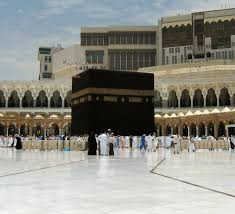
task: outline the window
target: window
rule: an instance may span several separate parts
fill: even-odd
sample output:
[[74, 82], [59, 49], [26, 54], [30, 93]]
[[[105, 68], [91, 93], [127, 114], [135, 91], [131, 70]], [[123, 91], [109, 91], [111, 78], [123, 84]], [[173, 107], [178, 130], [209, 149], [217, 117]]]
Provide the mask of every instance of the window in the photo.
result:
[[46, 72], [48, 70], [48, 66], [46, 65], [44, 65], [44, 71]]
[[224, 50], [222, 53], [222, 59], [224, 59], [225, 58], [224, 54]]
[[224, 54], [224, 59], [227, 59], [227, 51], [225, 51]]
[[212, 59], [214, 59], [215, 55], [214, 57], [214, 53], [212, 53]]
[[177, 56], [175, 56], [175, 64], [177, 64]]
[[181, 63], [183, 63], [183, 55], [181, 55]]
[[175, 59], [173, 55], [172, 57], [172, 64], [175, 64], [174, 59]]
[[45, 57], [45, 62], [49, 61], [48, 60], [48, 57], [46, 55]]
[[51, 63], [51, 56], [49, 56], [49, 63]]
[[166, 60], [166, 64], [169, 64], [169, 57], [167, 55]]
[[174, 53], [174, 48], [172, 48], [172, 53]]

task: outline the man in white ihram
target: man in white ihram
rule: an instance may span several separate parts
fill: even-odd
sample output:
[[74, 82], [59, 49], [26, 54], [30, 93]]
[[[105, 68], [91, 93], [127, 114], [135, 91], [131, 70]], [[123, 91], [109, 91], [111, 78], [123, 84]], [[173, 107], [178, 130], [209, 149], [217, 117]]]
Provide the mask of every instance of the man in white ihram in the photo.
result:
[[98, 139], [100, 143], [100, 155], [108, 155], [108, 137], [105, 131], [104, 133], [99, 136]]

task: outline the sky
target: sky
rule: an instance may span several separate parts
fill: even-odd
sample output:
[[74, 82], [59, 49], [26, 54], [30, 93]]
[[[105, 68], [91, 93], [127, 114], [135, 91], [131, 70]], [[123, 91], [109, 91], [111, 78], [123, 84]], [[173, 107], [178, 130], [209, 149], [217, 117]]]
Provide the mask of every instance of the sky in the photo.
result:
[[39, 46], [52, 46], [60, 43], [64, 48], [80, 42], [80, 27], [84, 26], [137, 25], [157, 25], [158, 19], [163, 16], [168, 16], [208, 10], [218, 9], [231, 7], [235, 8], [235, 0], [142, 0], [0, 0], [0, 80], [37, 80], [39, 72], [39, 63], [37, 59], [37, 51]]

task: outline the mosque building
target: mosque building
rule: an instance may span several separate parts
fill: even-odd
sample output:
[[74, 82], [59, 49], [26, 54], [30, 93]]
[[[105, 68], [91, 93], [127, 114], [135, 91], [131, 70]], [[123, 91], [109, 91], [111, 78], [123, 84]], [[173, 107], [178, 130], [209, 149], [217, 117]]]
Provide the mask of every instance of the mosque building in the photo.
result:
[[40, 47], [38, 51], [38, 59], [40, 63], [39, 81], [1, 81], [0, 86], [0, 135], [6, 135], [18, 133], [24, 135], [48, 135], [69, 134], [71, 119], [70, 97], [72, 88], [71, 77], [89, 68], [95, 68], [128, 71], [138, 71], [151, 72], [155, 74], [155, 122], [157, 135], [165, 135], [179, 133], [184, 136], [195, 135], [212, 135], [216, 138], [227, 134], [227, 125], [235, 123], [235, 9], [223, 9], [161, 18], [156, 26], [127, 26], [94, 28], [88, 27], [81, 28], [81, 45], [76, 44], [69, 48], [55, 47]]

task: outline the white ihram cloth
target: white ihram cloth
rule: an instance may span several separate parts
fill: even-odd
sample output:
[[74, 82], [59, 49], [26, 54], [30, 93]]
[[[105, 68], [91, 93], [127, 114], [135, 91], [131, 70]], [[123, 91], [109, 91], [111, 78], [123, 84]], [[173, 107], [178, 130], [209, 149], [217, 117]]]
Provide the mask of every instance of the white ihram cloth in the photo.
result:
[[153, 137], [150, 135], [146, 137], [146, 139], [148, 150], [152, 150], [153, 148]]
[[13, 143], [14, 142], [12, 137], [11, 136], [8, 140], [8, 147], [11, 147]]
[[138, 139], [135, 135], [133, 138], [133, 147], [135, 150], [138, 146]]
[[98, 139], [100, 143], [100, 154], [103, 155], [108, 155], [108, 136], [105, 134], [101, 134], [98, 138]]

